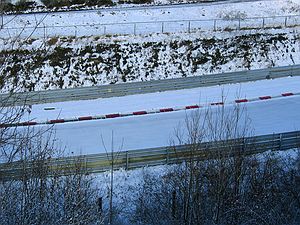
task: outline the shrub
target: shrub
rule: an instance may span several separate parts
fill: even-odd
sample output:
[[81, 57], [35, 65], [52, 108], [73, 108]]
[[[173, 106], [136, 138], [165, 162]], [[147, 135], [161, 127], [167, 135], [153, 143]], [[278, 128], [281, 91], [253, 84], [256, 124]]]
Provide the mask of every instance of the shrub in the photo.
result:
[[79, 4], [85, 4], [89, 6], [97, 6], [95, 5], [102, 6], [111, 6], [115, 4], [111, 1], [113, 0], [41, 0], [44, 5], [49, 8], [58, 7], [69, 6]]
[[67, 0], [41, 0], [44, 5], [49, 8], [58, 7], [69, 6], [70, 4], [71, 3]]
[[25, 11], [29, 9], [34, 8], [36, 5], [37, 4], [33, 1], [31, 1], [21, 0], [17, 2], [14, 7], [14, 11]]
[[86, 4], [89, 6], [96, 6], [94, 5], [101, 6], [111, 6], [115, 4], [111, 1], [113, 0], [86, 0]]
[[120, 0], [119, 3], [122, 4], [127, 4], [125, 3], [130, 4], [149, 4], [153, 2], [153, 0]]

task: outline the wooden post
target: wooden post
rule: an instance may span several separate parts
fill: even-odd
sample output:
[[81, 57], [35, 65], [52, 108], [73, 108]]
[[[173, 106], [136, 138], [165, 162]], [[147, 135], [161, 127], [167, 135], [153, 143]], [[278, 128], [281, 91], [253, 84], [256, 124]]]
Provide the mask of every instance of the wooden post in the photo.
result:
[[191, 31], [191, 21], [188, 21], [188, 33], [192, 32]]
[[265, 19], [263, 17], [262, 26], [263, 30], [264, 29], [265, 23]]
[[162, 22], [161, 31], [161, 33], [164, 33], [164, 22]]

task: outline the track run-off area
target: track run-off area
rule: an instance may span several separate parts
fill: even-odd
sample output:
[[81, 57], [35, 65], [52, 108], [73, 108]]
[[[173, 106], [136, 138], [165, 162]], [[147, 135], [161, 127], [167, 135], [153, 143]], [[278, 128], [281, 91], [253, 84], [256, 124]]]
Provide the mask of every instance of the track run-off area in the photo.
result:
[[[245, 115], [251, 120], [249, 127], [254, 135], [260, 135], [300, 130], [300, 95], [281, 95], [283, 94], [299, 92], [300, 77], [288, 77], [277, 79], [215, 86], [198, 88], [137, 95], [81, 101], [62, 102], [34, 105], [24, 116], [23, 121], [35, 121], [52, 120], [102, 114], [104, 115], [156, 109], [168, 108], [176, 106], [203, 105], [210, 103], [224, 102], [224, 105], [213, 105], [210, 109], [212, 113], [217, 113], [220, 106], [232, 111], [237, 103], [243, 107]], [[47, 129], [52, 125], [55, 132], [55, 138], [60, 146], [65, 147], [69, 153], [77, 154], [95, 154], [105, 152], [102, 141], [110, 146], [112, 135], [116, 146], [121, 145], [121, 151], [168, 146], [175, 135], [174, 130], [179, 126], [184, 129], [185, 118], [196, 110], [205, 111], [206, 107], [197, 109], [185, 110], [174, 110], [166, 112], [104, 119], [100, 120], [74, 121], [70, 123], [49, 124], [32, 127], [35, 129]], [[17, 129], [26, 129], [26, 127], [21, 127]], [[237, 99], [242, 100], [241, 102], [236, 102]], [[242, 99], [250, 99], [246, 102]], [[265, 97], [265, 99], [258, 98]]]

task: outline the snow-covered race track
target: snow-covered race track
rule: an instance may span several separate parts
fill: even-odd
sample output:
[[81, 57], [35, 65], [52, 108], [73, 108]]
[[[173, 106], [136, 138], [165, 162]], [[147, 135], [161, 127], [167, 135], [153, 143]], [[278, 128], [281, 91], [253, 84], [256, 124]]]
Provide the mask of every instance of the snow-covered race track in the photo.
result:
[[[251, 125], [248, 129], [254, 129], [253, 135], [258, 135], [292, 131], [300, 129], [300, 96], [298, 95], [284, 97], [279, 95], [288, 92], [299, 92], [300, 77], [289, 77], [278, 79], [208, 87], [154, 93], [92, 100], [33, 105], [30, 113], [24, 116], [23, 121], [28, 121], [32, 120], [36, 121], [51, 120], [84, 116], [90, 116], [102, 114], [122, 113], [126, 112], [144, 110], [150, 110], [157, 108], [163, 108], [197, 104], [202, 105], [206, 103], [225, 101], [224, 107], [229, 110], [235, 106], [234, 100], [245, 98], [249, 99], [261, 96], [280, 96], [277, 98], [271, 98], [244, 103], [239, 103], [239, 106], [245, 107], [246, 112], [251, 120]], [[102, 144], [101, 135], [105, 143], [110, 146], [111, 137], [113, 132], [115, 145], [118, 146], [124, 141], [122, 150], [127, 150], [166, 146], [170, 145], [170, 138], [174, 137], [174, 130], [179, 123], [184, 124], [185, 117], [196, 110], [191, 109], [178, 111], [98, 120], [94, 120], [55, 124], [54, 129], [56, 132], [56, 139], [59, 145], [65, 148], [70, 152], [77, 154], [99, 153], [104, 151]], [[53, 125], [41, 125], [39, 126], [34, 126], [34, 129], [43, 129]], [[223, 106], [210, 106], [213, 112]], [[199, 110], [206, 110], [208, 107], [204, 107]], [[225, 99], [221, 99], [223, 94]]]
[[[54, 126], [56, 133], [56, 138], [62, 146], [64, 146], [71, 152], [78, 154], [100, 153], [104, 151], [101, 140], [101, 134], [105, 143], [110, 146], [112, 131], [116, 148], [124, 141], [122, 150], [127, 150], [149, 148], [153, 147], [166, 146], [170, 144], [170, 138], [174, 137], [174, 130], [179, 123], [183, 124], [186, 117], [190, 112], [179, 111], [153, 115], [147, 115], [136, 117], [121, 118], [102, 120], [97, 120], [64, 124], [58, 124]], [[278, 132], [283, 132], [292, 131], [300, 129], [300, 95], [287, 98], [253, 103], [248, 103], [246, 109], [248, 115], [251, 120], [251, 127], [248, 129], [254, 129], [254, 135], [268, 134]], [[233, 107], [232, 105], [227, 107], [229, 109]], [[216, 107], [211, 109], [214, 111]]]

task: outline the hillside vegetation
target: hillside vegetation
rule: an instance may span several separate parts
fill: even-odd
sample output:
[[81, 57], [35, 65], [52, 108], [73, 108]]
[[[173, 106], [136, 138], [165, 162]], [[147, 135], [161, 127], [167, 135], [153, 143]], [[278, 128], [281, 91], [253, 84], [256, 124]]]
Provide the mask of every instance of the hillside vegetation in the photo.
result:
[[136, 39], [129, 37], [123, 39], [111, 37], [102, 38], [98, 37], [82, 38], [53, 38], [46, 40], [28, 40], [13, 48], [3, 48], [0, 54], [0, 59], [3, 65], [0, 83], [0, 88], [5, 91], [10, 90], [12, 86], [18, 86], [21, 91], [43, 90], [128, 82], [205, 75], [226, 72], [296, 64], [300, 63], [299, 50], [299, 35], [295, 33], [257, 34], [250, 34], [238, 35], [231, 37], [219, 37], [215, 36], [203, 38], [196, 34], [181, 37], [172, 35], [161, 38]]

